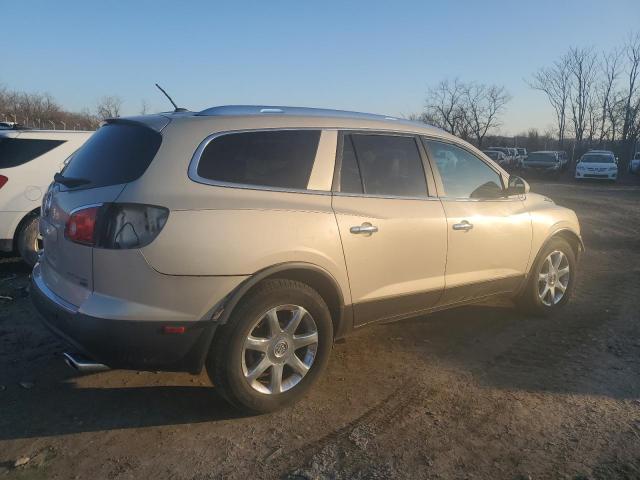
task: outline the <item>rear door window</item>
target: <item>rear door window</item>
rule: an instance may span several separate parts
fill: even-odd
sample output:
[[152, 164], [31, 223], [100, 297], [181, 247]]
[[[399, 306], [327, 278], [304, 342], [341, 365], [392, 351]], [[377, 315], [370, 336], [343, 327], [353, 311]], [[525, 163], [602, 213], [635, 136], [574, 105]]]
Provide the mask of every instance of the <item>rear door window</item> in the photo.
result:
[[[344, 135], [343, 166], [341, 172], [341, 192], [343, 185], [352, 193], [361, 193], [363, 188], [365, 195], [373, 195], [407, 197], [427, 197], [427, 188], [425, 174], [419, 149], [413, 136], [367, 134], [357, 134]], [[353, 165], [351, 146], [354, 153], [354, 158], [362, 178], [362, 185], [360, 188], [356, 179], [356, 171]]]
[[162, 142], [162, 136], [156, 131], [142, 125], [130, 123], [116, 123], [105, 124], [94, 134], [87, 141], [71, 158], [62, 173], [65, 177], [81, 179], [88, 181], [79, 188], [91, 188], [121, 184], [131, 182], [139, 178], [146, 170], [155, 156]]
[[282, 130], [280, 131], [260, 131], [225, 134], [211, 140], [203, 150], [197, 166], [197, 176], [203, 179], [218, 182], [247, 185], [288, 189], [306, 189], [314, 163], [320, 137], [320, 130]]
[[63, 140], [37, 139], [25, 138], [5, 138], [0, 140], [0, 169], [16, 167], [27, 163], [43, 155], [66, 142]]

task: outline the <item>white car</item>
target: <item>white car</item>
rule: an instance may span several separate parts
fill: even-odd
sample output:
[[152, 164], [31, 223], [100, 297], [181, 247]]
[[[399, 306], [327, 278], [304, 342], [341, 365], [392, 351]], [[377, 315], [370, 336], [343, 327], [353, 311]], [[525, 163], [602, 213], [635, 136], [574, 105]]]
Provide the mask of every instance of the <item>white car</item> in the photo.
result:
[[40, 207], [43, 195], [52, 181], [55, 173], [59, 171], [67, 158], [75, 152], [89, 137], [94, 132], [76, 131], [54, 131], [9, 129], [0, 131], [0, 251], [5, 252], [17, 251], [29, 265], [34, 265], [37, 259], [38, 243], [38, 223]]
[[590, 151], [583, 155], [577, 163], [575, 173], [575, 179], [600, 179], [613, 181], [617, 181], [618, 171], [618, 167], [615, 156], [610, 152], [600, 152]]

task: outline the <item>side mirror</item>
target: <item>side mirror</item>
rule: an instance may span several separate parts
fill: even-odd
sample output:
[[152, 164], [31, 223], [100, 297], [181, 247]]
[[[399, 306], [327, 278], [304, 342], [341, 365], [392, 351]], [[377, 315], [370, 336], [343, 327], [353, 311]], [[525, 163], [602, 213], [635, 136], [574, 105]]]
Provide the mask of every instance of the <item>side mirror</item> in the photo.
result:
[[509, 178], [508, 186], [505, 191], [505, 196], [516, 195], [524, 195], [530, 192], [530, 187], [528, 183], [523, 179], [521, 177], [512, 175]]

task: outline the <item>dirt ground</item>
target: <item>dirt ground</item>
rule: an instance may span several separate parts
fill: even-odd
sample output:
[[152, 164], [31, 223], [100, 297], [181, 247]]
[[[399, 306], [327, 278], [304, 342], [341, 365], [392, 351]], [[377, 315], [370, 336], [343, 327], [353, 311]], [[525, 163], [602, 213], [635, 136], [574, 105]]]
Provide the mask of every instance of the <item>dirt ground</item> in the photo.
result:
[[576, 183], [567, 178], [554, 182], [534, 182], [531, 188], [578, 212], [588, 252], [582, 258], [579, 282], [571, 305], [554, 319], [521, 316], [507, 301], [460, 308], [415, 319], [363, 329], [335, 347], [326, 376], [301, 403], [278, 413], [256, 417], [241, 417], [220, 399], [205, 375], [113, 371], [81, 376], [65, 366], [60, 357], [63, 348], [39, 323], [26, 291], [28, 270], [13, 257], [0, 258], [0, 294], [13, 299], [0, 299], [0, 479], [94, 479], [165, 478], [201, 480], [219, 478], [360, 479], [379, 478], [502, 479], [579, 479], [640, 478], [640, 178], [636, 177], [616, 184]]

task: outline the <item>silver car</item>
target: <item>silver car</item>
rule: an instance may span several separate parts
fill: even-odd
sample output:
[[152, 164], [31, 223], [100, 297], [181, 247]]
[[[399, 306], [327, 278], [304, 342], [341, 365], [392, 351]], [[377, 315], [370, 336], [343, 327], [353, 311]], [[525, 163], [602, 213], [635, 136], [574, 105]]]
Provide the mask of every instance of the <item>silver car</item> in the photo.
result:
[[530, 312], [551, 315], [567, 303], [575, 283], [578, 256], [583, 248], [576, 213], [533, 193], [522, 179], [512, 176], [470, 144], [435, 128], [390, 117], [329, 110], [283, 107], [213, 107], [197, 113], [181, 112], [108, 120], [73, 157], [48, 190], [43, 203], [41, 223], [44, 251], [32, 274], [32, 297], [46, 324], [72, 347], [67, 362], [83, 371], [120, 368], [198, 372], [205, 366], [216, 387], [233, 404], [253, 413], [275, 410], [298, 399], [323, 373], [334, 341], [368, 324], [416, 316], [502, 294], [513, 298]]

